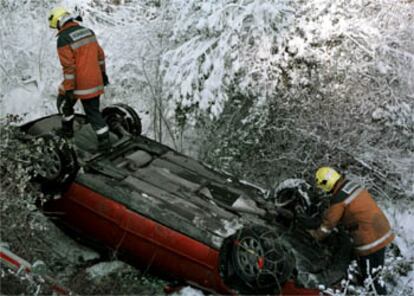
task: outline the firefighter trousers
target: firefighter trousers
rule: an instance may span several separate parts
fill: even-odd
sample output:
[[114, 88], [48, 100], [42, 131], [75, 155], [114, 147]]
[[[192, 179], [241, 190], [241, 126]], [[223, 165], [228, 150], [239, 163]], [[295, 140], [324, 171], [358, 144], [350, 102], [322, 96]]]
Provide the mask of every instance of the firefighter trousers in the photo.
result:
[[366, 256], [362, 256], [358, 258], [358, 264], [362, 274], [364, 280], [370, 276], [373, 280], [374, 287], [378, 295], [387, 295], [387, 291], [385, 285], [382, 285], [380, 281], [379, 276], [380, 269], [384, 266], [385, 248], [383, 248], [372, 254]]
[[[108, 128], [104, 119], [99, 109], [100, 102], [99, 100], [99, 96], [93, 98], [80, 100], [81, 102], [88, 121], [97, 134], [98, 136], [104, 134], [108, 132]], [[59, 111], [63, 114], [62, 121], [65, 122], [73, 122], [74, 116], [74, 106], [78, 100], [62, 95], [58, 99], [58, 107]]]

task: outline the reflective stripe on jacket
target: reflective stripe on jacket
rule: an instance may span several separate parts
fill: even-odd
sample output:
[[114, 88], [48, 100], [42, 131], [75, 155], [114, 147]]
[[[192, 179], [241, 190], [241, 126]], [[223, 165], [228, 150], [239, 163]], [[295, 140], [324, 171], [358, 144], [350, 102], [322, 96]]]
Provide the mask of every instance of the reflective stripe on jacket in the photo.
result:
[[105, 70], [105, 57], [104, 52], [98, 43], [95, 35], [93, 31], [80, 25], [76, 22], [70, 21], [64, 25], [58, 34], [57, 44], [59, 57], [63, 70], [64, 82], [63, 80], [64, 91], [73, 90], [75, 98], [86, 99], [96, 97], [104, 92], [104, 88], [102, 74]]
[[376, 252], [391, 243], [395, 237], [391, 229], [390, 224], [384, 213], [377, 205], [371, 195], [367, 190], [360, 187], [354, 182], [346, 181], [335, 194], [333, 198], [333, 203], [326, 212], [320, 230], [323, 232], [329, 232], [339, 223], [343, 224], [346, 230], [347, 228], [352, 236], [356, 255], [365, 256]]

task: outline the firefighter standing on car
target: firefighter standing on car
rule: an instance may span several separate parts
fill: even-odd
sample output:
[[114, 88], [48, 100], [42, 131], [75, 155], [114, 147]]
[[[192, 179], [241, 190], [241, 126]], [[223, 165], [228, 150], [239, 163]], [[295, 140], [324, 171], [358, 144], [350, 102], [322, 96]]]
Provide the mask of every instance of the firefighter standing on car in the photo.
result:
[[330, 206], [324, 214], [322, 223], [318, 229], [309, 231], [315, 239], [321, 240], [328, 236], [335, 227], [340, 223], [348, 230], [353, 241], [354, 248], [360, 270], [364, 279], [371, 275], [374, 280], [374, 285], [376, 292], [380, 295], [386, 295], [386, 288], [379, 282], [378, 278], [375, 274], [384, 264], [384, 258], [386, 246], [394, 240], [395, 236], [392, 231], [388, 220], [381, 209], [377, 205], [369, 192], [354, 182], [347, 180], [343, 177], [335, 170], [329, 167], [320, 167], [316, 173], [316, 185], [321, 189], [331, 195]]
[[67, 138], [73, 137], [74, 110], [74, 106], [77, 100], [80, 99], [88, 120], [92, 126], [96, 133], [98, 141], [98, 150], [102, 151], [110, 148], [109, 129], [99, 110], [99, 96], [104, 93], [104, 86], [108, 84], [108, 79], [105, 69], [105, 57], [103, 49], [101, 48], [93, 31], [78, 24], [73, 16], [64, 8], [59, 7], [53, 9], [49, 14], [49, 27], [58, 30], [57, 48], [59, 59], [63, 69], [64, 80], [59, 88], [58, 109], [63, 114], [62, 121], [62, 135]]

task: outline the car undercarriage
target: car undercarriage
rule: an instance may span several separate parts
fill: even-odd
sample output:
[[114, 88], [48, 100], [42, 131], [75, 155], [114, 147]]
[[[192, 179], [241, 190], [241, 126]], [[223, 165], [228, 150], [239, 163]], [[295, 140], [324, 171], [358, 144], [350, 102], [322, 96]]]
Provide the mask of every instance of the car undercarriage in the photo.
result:
[[28, 137], [25, 141], [42, 138], [43, 142], [44, 163], [39, 165], [34, 181], [41, 183], [44, 193], [60, 194], [60, 198], [51, 198], [41, 207], [44, 212], [57, 219], [59, 223], [108, 248], [124, 254], [128, 261], [139, 267], [170, 279], [180, 280], [203, 289], [219, 293], [270, 294], [284, 293], [286, 283], [294, 283], [295, 288], [316, 292], [319, 285], [332, 286], [344, 277], [352, 257], [351, 243], [344, 231], [340, 229], [322, 243], [315, 242], [305, 229], [319, 225], [324, 205], [303, 180], [296, 180], [268, 190], [241, 180], [178, 152], [141, 134], [141, 123], [135, 111], [127, 105], [119, 104], [105, 108], [103, 113], [111, 131], [112, 148], [105, 152], [96, 153], [97, 142], [93, 131], [83, 115], [75, 115], [75, 137], [70, 140], [63, 140], [56, 136], [56, 130], [60, 129], [61, 116], [57, 114], [39, 119], [24, 125], [20, 128]]

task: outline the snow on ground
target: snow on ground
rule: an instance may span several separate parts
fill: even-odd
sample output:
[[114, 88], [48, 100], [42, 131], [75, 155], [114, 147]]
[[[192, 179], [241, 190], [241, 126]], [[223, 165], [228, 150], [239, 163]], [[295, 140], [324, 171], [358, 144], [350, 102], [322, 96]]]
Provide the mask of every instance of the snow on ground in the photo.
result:
[[400, 204], [393, 208], [389, 208], [385, 209], [390, 220], [397, 235], [395, 242], [399, 247], [401, 252], [404, 257], [414, 259], [414, 229], [413, 225], [414, 219], [414, 205], [407, 206]]
[[[55, 94], [46, 94], [40, 90], [35, 80], [31, 80], [13, 88], [2, 96], [0, 99], [0, 117], [2, 118], [9, 114], [18, 115], [22, 117], [24, 123], [45, 116], [57, 113], [56, 100], [57, 93]], [[134, 108], [141, 119], [143, 130], [143, 134], [147, 134], [150, 133], [151, 120], [150, 116], [145, 107], [143, 107], [138, 109]], [[115, 100], [109, 99], [109, 96], [112, 92], [109, 86], [109, 95], [105, 94], [102, 96], [100, 101], [101, 105], [101, 110], [107, 106], [111, 105]], [[77, 103], [75, 106], [75, 112], [77, 113], [84, 114], [81, 104]]]
[[197, 289], [190, 287], [186, 287], [177, 292], [178, 293], [173, 294], [173, 296], [202, 296], [204, 295], [203, 292]]
[[93, 279], [99, 278], [103, 278], [108, 274], [120, 271], [121, 269], [126, 268], [126, 264], [124, 262], [120, 261], [112, 261], [108, 262], [102, 262], [97, 264], [90, 267], [86, 270], [89, 277]]
[[393, 295], [410, 295], [406, 293], [411, 289], [411, 293], [414, 293], [414, 220], [414, 202], [401, 202], [393, 205], [390, 201], [381, 206], [385, 211], [391, 223], [396, 234], [395, 244], [399, 247], [403, 260], [411, 266], [411, 271], [408, 272], [407, 276], [401, 277], [393, 290]]
[[42, 97], [42, 92], [38, 89], [36, 81], [29, 81], [21, 86], [12, 89], [8, 92], [4, 94], [4, 98], [0, 102], [0, 117], [4, 117], [8, 114], [17, 114], [22, 116], [26, 120], [32, 120], [52, 113], [53, 106], [51, 101], [46, 98]]

